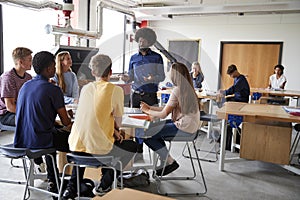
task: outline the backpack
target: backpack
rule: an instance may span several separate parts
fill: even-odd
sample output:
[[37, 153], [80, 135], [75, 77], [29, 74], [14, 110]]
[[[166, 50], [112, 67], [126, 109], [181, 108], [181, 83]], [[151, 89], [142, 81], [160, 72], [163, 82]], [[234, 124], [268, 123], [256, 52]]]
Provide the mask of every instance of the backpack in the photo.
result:
[[95, 186], [94, 182], [90, 179], [84, 178], [80, 184], [80, 196], [87, 197], [93, 197], [95, 196], [93, 192], [93, 189]]
[[[130, 188], [139, 187], [148, 186], [150, 183], [150, 177], [148, 171], [144, 168], [139, 168], [141, 169], [137, 169], [131, 172], [127, 172], [123, 173], [123, 186], [126, 187]], [[122, 177], [118, 177], [118, 179], [119, 183], [121, 179], [120, 178]]]

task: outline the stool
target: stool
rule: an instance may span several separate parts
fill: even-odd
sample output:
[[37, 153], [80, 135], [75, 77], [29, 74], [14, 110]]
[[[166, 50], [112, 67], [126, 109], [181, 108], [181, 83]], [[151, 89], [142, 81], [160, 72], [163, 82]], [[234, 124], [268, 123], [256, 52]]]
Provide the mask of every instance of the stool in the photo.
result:
[[[221, 120], [217, 118], [217, 115], [211, 114], [207, 114], [202, 111], [200, 111], [200, 121], [205, 121], [213, 123], [216, 122], [220, 122]], [[216, 138], [213, 138], [215, 152], [216, 158], [214, 160], [208, 159], [200, 158], [201, 161], [214, 162], [216, 162], [218, 159], [217, 144], [218, 138], [214, 137]], [[186, 147], [187, 146], [185, 146], [182, 152], [182, 155], [187, 158], [189, 158], [189, 156], [184, 154]], [[201, 151], [199, 147], [197, 150], [200, 151]], [[193, 157], [191, 158], [195, 159], [197, 158]], [[201, 134], [200, 132], [199, 130], [199, 134]], [[210, 150], [209, 153], [211, 152]], [[209, 132], [208, 134], [210, 134]]]
[[[184, 142], [186, 147], [187, 147], [189, 154], [189, 158], [193, 174], [192, 176], [172, 176], [174, 175], [165, 177], [156, 175], [156, 173], [154, 173], [153, 178], [158, 182], [157, 189], [159, 194], [163, 194], [167, 196], [180, 196], [189, 195], [198, 196], [203, 195], [207, 192], [207, 188], [200, 161], [195, 143], [196, 140], [199, 134], [200, 130], [197, 131], [197, 132], [188, 137], [177, 136], [164, 138], [165, 141], [169, 142], [169, 153], [173, 142]], [[176, 184], [180, 181], [193, 181], [198, 184], [199, 184], [199, 189], [195, 191], [182, 192], [162, 192], [160, 188], [163, 181], [167, 181], [169, 180], [176, 180]], [[197, 176], [196, 170], [194, 164], [194, 162], [192, 158], [191, 151], [189, 143], [191, 143], [193, 147], [196, 158], [197, 164], [198, 162], [199, 171], [201, 176], [202, 183], [200, 182], [201, 181], [196, 180]], [[202, 188], [201, 187], [201, 186], [203, 182], [203, 186], [204, 188], [202, 192], [200, 192]], [[166, 162], [165, 160], [164, 166], [166, 166]]]
[[[291, 147], [290, 152], [290, 165], [292, 160], [292, 159], [295, 154], [295, 152], [297, 148], [300, 138], [300, 133], [299, 135], [300, 129], [300, 124], [296, 124], [295, 126], [294, 124], [294, 128], [296, 131], [297, 132]], [[299, 156], [300, 158], [300, 155], [298, 155]]]
[[[43, 175], [35, 174], [33, 168], [34, 170], [34, 159], [37, 158], [47, 155], [51, 157], [54, 169], [57, 167], [55, 165], [55, 160], [53, 156], [50, 154], [56, 152], [57, 151], [53, 148], [43, 149], [37, 149], [19, 148], [15, 148], [12, 143], [7, 145], [1, 146], [0, 145], [1, 154], [6, 157], [12, 159], [22, 159], [24, 172], [26, 180], [25, 189], [23, 199], [28, 199], [30, 196], [30, 191], [28, 190], [34, 190], [55, 196], [59, 195], [40, 188], [34, 187], [34, 179], [38, 179], [46, 177]], [[57, 187], [59, 186], [58, 176], [55, 169], [54, 171]], [[26, 161], [28, 158], [30, 162], [29, 169], [26, 162]], [[28, 197], [26, 197], [27, 195], [28, 193]], [[7, 182], [9, 181], [4, 181]]]
[[3, 131], [13, 131], [14, 132], [16, 127], [14, 126], [3, 125], [0, 121], [0, 129], [1, 133]]
[[80, 192], [79, 171], [79, 167], [81, 167], [100, 168], [98, 167], [112, 169], [114, 173], [114, 178], [113, 187], [111, 188], [115, 189], [117, 186], [117, 171], [115, 167], [118, 162], [120, 166], [120, 181], [121, 189], [123, 189], [123, 178], [122, 163], [119, 159], [112, 156], [107, 156], [97, 155], [87, 156], [77, 155], [73, 153], [68, 153], [67, 156], [68, 163], [64, 166], [62, 175], [62, 179], [59, 194], [59, 200], [62, 196], [63, 192], [63, 181], [65, 177], [65, 173], [68, 166], [76, 167], [77, 175], [77, 189], [78, 199], [80, 199]]

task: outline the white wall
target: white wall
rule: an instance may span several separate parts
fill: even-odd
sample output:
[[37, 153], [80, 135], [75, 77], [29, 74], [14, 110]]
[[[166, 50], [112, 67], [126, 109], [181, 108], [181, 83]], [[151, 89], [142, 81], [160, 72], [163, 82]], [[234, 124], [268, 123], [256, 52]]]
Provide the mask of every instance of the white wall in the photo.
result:
[[209, 89], [214, 90], [218, 89], [219, 64], [220, 52], [220, 41], [283, 41], [283, 46], [282, 63], [285, 67], [285, 74], [288, 80], [286, 87], [285, 89], [300, 90], [300, 68], [299, 64], [300, 48], [300, 14], [287, 14], [285, 15], [266, 15], [256, 16], [252, 15], [244, 16], [229, 16], [191, 17], [176, 17], [171, 20], [161, 21], [153, 21], [149, 24], [157, 31], [159, 40], [167, 49], [168, 45], [168, 40], [173, 39], [201, 39], [201, 52], [200, 61]]

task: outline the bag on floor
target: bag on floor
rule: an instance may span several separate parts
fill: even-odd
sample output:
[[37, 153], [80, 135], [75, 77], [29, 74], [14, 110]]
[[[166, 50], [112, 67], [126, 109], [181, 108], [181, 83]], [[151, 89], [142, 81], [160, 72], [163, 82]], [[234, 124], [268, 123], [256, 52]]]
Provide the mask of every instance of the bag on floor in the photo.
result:
[[[144, 168], [139, 168], [141, 169], [137, 169], [131, 172], [127, 172], [123, 173], [123, 186], [125, 187], [132, 188], [137, 187], [141, 187], [148, 186], [150, 183], [149, 175], [148, 171]], [[118, 179], [119, 183], [120, 181], [120, 176]]]

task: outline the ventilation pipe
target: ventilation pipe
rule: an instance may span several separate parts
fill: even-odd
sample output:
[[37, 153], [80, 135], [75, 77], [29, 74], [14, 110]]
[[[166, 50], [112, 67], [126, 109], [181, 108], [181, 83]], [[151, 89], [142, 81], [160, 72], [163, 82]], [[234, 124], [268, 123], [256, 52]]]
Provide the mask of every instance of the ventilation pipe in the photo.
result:
[[0, 3], [5, 3], [20, 6], [27, 8], [30, 8], [38, 10], [43, 9], [49, 8], [57, 10], [62, 10], [63, 6], [63, 5], [50, 1], [36, 2], [37, 1], [24, 0], [0, 0]]
[[[31, 9], [38, 10], [49, 8], [56, 10], [62, 10], [66, 18], [66, 22], [64, 27], [52, 25], [46, 25], [45, 29], [47, 34], [54, 34], [55, 36], [55, 45], [59, 45], [60, 41], [60, 37], [63, 35], [72, 36], [77, 36], [78, 38], [91, 39], [98, 39], [100, 38], [102, 34], [102, 30], [97, 29], [97, 32], [93, 31], [89, 31], [76, 29], [73, 29], [70, 24], [70, 15], [73, 10], [74, 10], [74, 6], [71, 0], [64, 0], [63, 4], [56, 3], [51, 1], [45, 1], [39, 2], [27, 0], [0, 0], [0, 3], [5, 3]], [[102, 20], [102, 16], [97, 16], [97, 20], [98, 18]], [[102, 21], [101, 24], [102, 26]]]
[[108, 0], [101, 0], [98, 6], [101, 13], [101, 19], [100, 26], [98, 28], [102, 30], [103, 23], [102, 22], [102, 9], [104, 8], [113, 10], [130, 16], [133, 18], [132, 24], [133, 32], [136, 32], [136, 28], [137, 24], [135, 14], [134, 12], [130, 10], [130, 7], [127, 7], [115, 2]]

